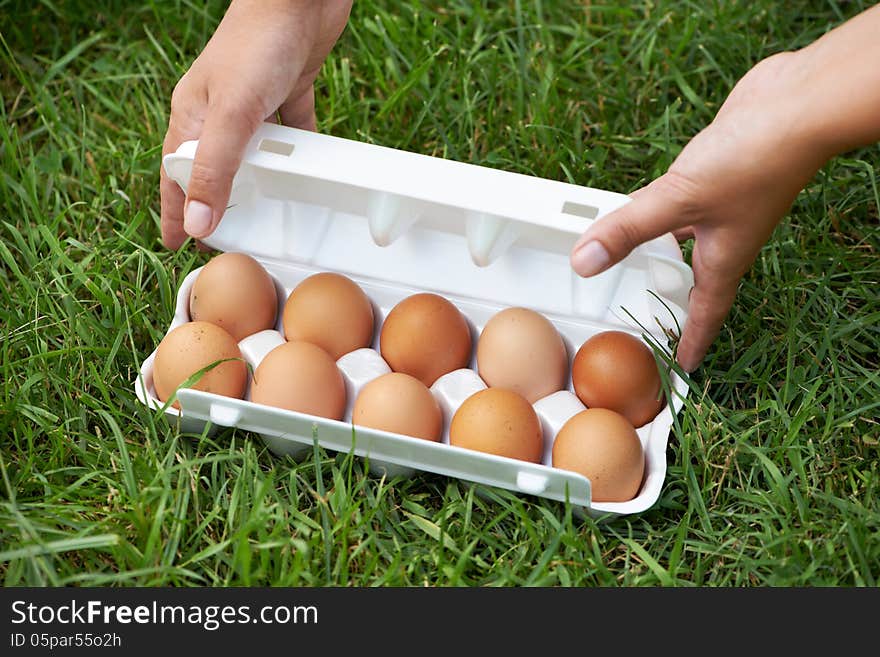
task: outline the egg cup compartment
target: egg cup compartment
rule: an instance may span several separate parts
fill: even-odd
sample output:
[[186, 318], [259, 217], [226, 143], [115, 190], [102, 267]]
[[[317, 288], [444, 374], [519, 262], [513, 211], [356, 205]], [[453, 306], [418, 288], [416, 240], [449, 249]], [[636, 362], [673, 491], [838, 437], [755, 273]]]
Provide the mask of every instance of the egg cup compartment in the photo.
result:
[[[671, 400], [653, 421], [637, 429], [646, 457], [645, 477], [638, 495], [628, 502], [592, 503], [589, 482], [583, 475], [551, 467], [550, 452], [556, 431], [583, 406], [573, 393], [569, 368], [577, 348], [595, 333], [616, 328], [641, 337], [644, 327], [658, 344], [666, 345], [666, 331], [683, 324], [692, 275], [671, 235], [651, 241], [600, 276], [584, 280], [571, 271], [568, 256], [571, 246], [588, 224], [629, 200], [622, 195], [266, 124], [252, 140], [235, 180], [230, 208], [207, 244], [217, 250], [246, 252], [255, 257], [275, 280], [279, 303], [277, 327], [242, 339], [239, 347], [252, 367], [283, 339], [282, 312], [287, 297], [297, 284], [314, 273], [330, 271], [346, 275], [360, 285], [373, 304], [375, 328], [372, 346], [345, 354], [337, 361], [346, 383], [347, 401], [345, 419], [336, 421], [189, 389], [177, 393], [182, 411], [165, 410], [185, 431], [200, 431], [206, 424], [232, 426], [259, 434], [273, 453], [299, 458], [312, 449], [314, 439], [324, 448], [368, 457], [372, 470], [391, 475], [426, 471], [561, 501], [570, 500], [576, 513], [596, 516], [638, 513], [657, 501], [666, 470], [665, 452], [673, 417], [681, 408], [688, 387], [673, 373]], [[476, 372], [476, 344], [481, 329], [494, 314], [510, 306], [523, 306], [544, 314], [560, 332], [568, 352], [568, 387], [534, 403], [545, 434], [544, 462], [534, 464], [448, 445], [450, 418], [468, 395], [485, 385]], [[458, 307], [470, 325], [474, 344], [469, 368], [445, 374], [431, 388], [443, 411], [443, 438], [438, 443], [350, 424], [355, 394], [369, 381], [390, 370], [379, 354], [379, 336], [383, 319], [400, 300], [420, 292], [438, 293]], [[188, 141], [163, 161], [167, 172], [185, 189], [197, 143]], [[144, 362], [135, 390], [142, 402], [160, 409], [152, 384], [152, 354]], [[170, 330], [189, 319], [188, 294], [199, 270], [194, 270], [182, 281]]]

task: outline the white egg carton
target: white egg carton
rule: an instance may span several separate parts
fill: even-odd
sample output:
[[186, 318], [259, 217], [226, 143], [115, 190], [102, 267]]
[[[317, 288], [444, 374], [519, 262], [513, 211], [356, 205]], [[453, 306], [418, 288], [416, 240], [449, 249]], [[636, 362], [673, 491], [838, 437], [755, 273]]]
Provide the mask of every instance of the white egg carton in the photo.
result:
[[[687, 393], [687, 385], [673, 373], [671, 403], [638, 432], [646, 453], [646, 474], [638, 496], [628, 502], [600, 503], [591, 501], [590, 482], [580, 474], [551, 467], [552, 438], [567, 419], [584, 407], [569, 387], [533, 404], [544, 426], [545, 448], [543, 463], [534, 464], [449, 445], [448, 428], [451, 416], [468, 395], [486, 386], [476, 373], [475, 350], [469, 368], [444, 375], [431, 387], [444, 413], [443, 440], [436, 442], [350, 425], [351, 409], [357, 393], [368, 381], [390, 370], [378, 352], [381, 322], [397, 302], [422, 290], [437, 293], [452, 301], [469, 321], [475, 343], [488, 318], [506, 307], [523, 306], [544, 314], [561, 332], [570, 358], [587, 338], [602, 330], [624, 330], [644, 339], [646, 329], [655, 344], [667, 345], [666, 331], [683, 325], [693, 276], [672, 235], [661, 237], [636, 249], [627, 259], [597, 277], [582, 279], [571, 270], [568, 253], [587, 225], [629, 201], [626, 195], [403, 151], [267, 123], [262, 125], [248, 147], [235, 180], [228, 209], [218, 229], [204, 242], [216, 250], [246, 252], [260, 261], [276, 282], [280, 316], [277, 326], [241, 340], [242, 355], [254, 366], [284, 339], [280, 311], [293, 287], [311, 274], [328, 270], [345, 274], [358, 283], [373, 302], [375, 318], [374, 345], [346, 354], [338, 360], [349, 394], [345, 419], [337, 421], [189, 389], [179, 391], [180, 412], [170, 407], [164, 412], [186, 432], [231, 425], [260, 435], [273, 453], [301, 458], [312, 449], [314, 439], [325, 449], [367, 457], [371, 470], [391, 476], [426, 471], [558, 501], [569, 499], [576, 513], [595, 517], [638, 513], [651, 507], [658, 499], [666, 471], [666, 448], [673, 420]], [[164, 158], [165, 171], [185, 190], [198, 142], [191, 140]], [[153, 352], [144, 362], [134, 388], [139, 399], [153, 408], [162, 408], [152, 383]], [[188, 299], [198, 268], [182, 281], [170, 330], [189, 320]]]

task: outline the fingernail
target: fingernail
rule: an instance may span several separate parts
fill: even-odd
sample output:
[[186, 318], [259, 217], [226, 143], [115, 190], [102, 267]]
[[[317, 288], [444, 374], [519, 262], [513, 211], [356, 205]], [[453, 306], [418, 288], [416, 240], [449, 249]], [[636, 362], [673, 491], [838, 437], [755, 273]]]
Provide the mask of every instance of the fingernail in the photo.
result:
[[602, 244], [597, 241], [590, 241], [576, 250], [572, 256], [572, 264], [575, 270], [582, 276], [592, 276], [601, 272], [607, 268], [610, 263], [610, 255]]
[[212, 217], [213, 213], [210, 207], [204, 203], [196, 200], [192, 200], [187, 202], [184, 218], [184, 230], [190, 235], [194, 237], [200, 237], [205, 236], [210, 229], [212, 222]]

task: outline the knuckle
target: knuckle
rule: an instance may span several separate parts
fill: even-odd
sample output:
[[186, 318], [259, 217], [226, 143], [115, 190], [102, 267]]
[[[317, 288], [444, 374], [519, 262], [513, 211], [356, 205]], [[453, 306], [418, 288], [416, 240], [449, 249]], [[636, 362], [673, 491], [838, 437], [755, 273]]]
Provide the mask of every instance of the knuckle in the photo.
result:
[[255, 131], [269, 112], [265, 112], [259, 99], [237, 94], [224, 94], [212, 102], [211, 111], [216, 113], [221, 122], [239, 126]]
[[674, 204], [679, 214], [686, 216], [692, 216], [696, 214], [699, 202], [700, 185], [688, 175], [676, 169], [671, 169], [666, 173], [650, 184], [656, 191], [662, 195], [666, 202]]
[[635, 222], [628, 220], [622, 220], [615, 223], [613, 227], [613, 237], [614, 243], [623, 255], [632, 251], [644, 241], [638, 226]]
[[184, 74], [175, 85], [172, 91], [170, 102], [170, 108], [173, 115], [185, 114], [190, 104], [188, 101], [189, 92], [188, 75]]
[[690, 308], [688, 320], [694, 326], [706, 331], [716, 331], [725, 320], [731, 307], [727, 300], [700, 293], [699, 288], [694, 288], [689, 304]]
[[192, 137], [196, 135], [204, 119], [204, 104], [200, 98], [199, 91], [190, 84], [186, 73], [177, 83], [172, 91], [170, 103], [169, 124], [168, 137], [172, 134]]
[[208, 190], [212, 192], [221, 188], [224, 184], [224, 177], [222, 173], [214, 167], [197, 160], [193, 162], [189, 183], [189, 189], [191, 194], [193, 190], [200, 191]]

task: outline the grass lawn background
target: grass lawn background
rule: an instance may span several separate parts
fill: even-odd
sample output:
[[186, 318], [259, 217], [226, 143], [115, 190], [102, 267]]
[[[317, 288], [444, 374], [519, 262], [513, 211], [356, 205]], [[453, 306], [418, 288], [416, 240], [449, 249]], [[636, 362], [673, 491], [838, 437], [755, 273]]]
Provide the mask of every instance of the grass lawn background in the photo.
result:
[[[158, 227], [160, 154], [172, 88], [211, 34], [223, 11], [223, 2], [0, 2], [0, 479], [0, 575], [5, 585], [706, 585], [715, 586], [876, 585], [880, 576], [879, 414], [880, 291], [878, 146], [837, 157], [813, 179], [746, 276], [728, 322], [700, 371], [668, 445], [668, 474], [658, 503], [648, 512], [600, 523], [574, 519], [564, 504], [472, 486], [430, 473], [392, 481], [366, 475], [362, 460], [324, 451], [303, 462], [278, 459], [247, 431], [221, 430], [212, 440], [180, 434], [137, 402], [131, 386], [141, 362], [159, 342], [172, 316], [176, 287], [187, 273], [210, 259], [190, 246], [174, 253], [161, 247]], [[683, 145], [710, 120], [735, 81], [763, 56], [804, 45], [869, 4], [865, 2], [592, 2], [400, 3], [357, 0], [348, 26], [317, 80], [318, 128], [333, 135], [627, 193], [663, 172]]]

